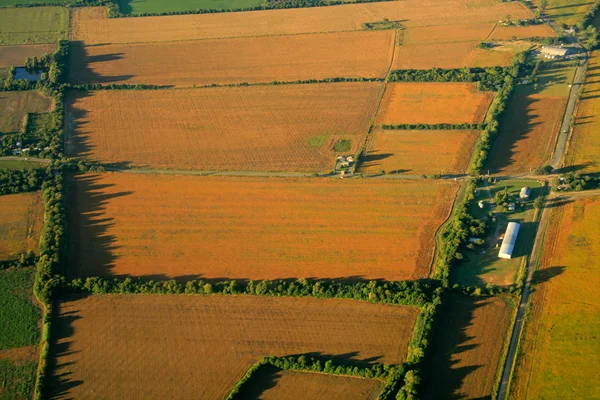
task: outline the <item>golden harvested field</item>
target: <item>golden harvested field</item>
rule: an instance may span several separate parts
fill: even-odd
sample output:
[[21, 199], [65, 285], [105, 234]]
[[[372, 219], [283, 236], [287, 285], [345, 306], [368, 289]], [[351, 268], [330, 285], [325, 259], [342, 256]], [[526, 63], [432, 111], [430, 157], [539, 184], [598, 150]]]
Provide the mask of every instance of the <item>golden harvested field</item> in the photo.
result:
[[19, 91], [15, 92], [0, 92], [0, 133], [10, 133], [22, 131], [25, 117], [29, 113], [41, 113], [50, 111], [53, 105], [53, 100], [36, 91]]
[[521, 349], [522, 356], [518, 360], [512, 398], [560, 398], [587, 399], [600, 398], [600, 389], [598, 385], [597, 372], [600, 366], [600, 299], [598, 289], [600, 282], [600, 199], [596, 197], [569, 202], [553, 209], [544, 248], [540, 269], [534, 277], [535, 288]]
[[449, 123], [453, 124], [470, 123], [482, 123], [495, 93], [479, 91], [473, 83], [388, 83], [376, 121], [379, 124], [426, 124]]
[[418, 309], [338, 299], [292, 298], [274, 298], [247, 296], [225, 296], [112, 295], [108, 296], [71, 297], [60, 303], [57, 317], [54, 323], [56, 343], [53, 348], [57, 366], [52, 387], [53, 398], [170, 398], [174, 392], [179, 399], [222, 399], [253, 363], [265, 356], [316, 353], [343, 361], [395, 363], [404, 362]]
[[88, 83], [147, 84], [181, 86], [240, 83], [244, 82], [253, 83], [346, 77], [384, 78], [387, 73], [392, 56], [395, 34], [394, 30], [368, 32], [362, 31], [337, 33], [195, 41], [184, 42], [89, 46], [76, 45], [72, 47], [69, 81], [76, 84]]
[[308, 171], [326, 171], [334, 167], [336, 153], [333, 146], [340, 140], [352, 140], [351, 155], [363, 144], [383, 89], [383, 82], [358, 83], [315, 84], [145, 91], [103, 91], [71, 94], [67, 96], [67, 126], [66, 153], [71, 156], [83, 157], [104, 162], [159, 168], [217, 170]]
[[513, 19], [531, 18], [532, 14], [526, 7], [516, 2], [501, 3], [494, 0], [448, 0], [441, 3], [436, 0], [408, 0], [402, 1], [339, 5], [337, 6], [227, 13], [134, 18], [107, 18], [105, 8], [72, 8], [71, 29], [71, 39], [89, 44], [124, 43], [174, 41], [180, 40], [285, 35], [304, 33], [317, 33], [361, 30], [363, 23], [380, 21], [386, 18], [393, 21], [402, 21], [403, 26], [410, 27], [456, 24], [457, 20], [464, 24], [487, 22], [494, 22], [510, 14]]
[[290, 371], [284, 371], [273, 368], [264, 367], [255, 378], [251, 380], [243, 386], [239, 398], [267, 400], [295, 400], [300, 399], [323, 400], [376, 400], [384, 385], [383, 381], [346, 376], [339, 376], [317, 373]]
[[490, 156], [488, 168], [495, 173], [527, 173], [532, 169], [546, 164], [551, 158], [560, 128], [567, 99], [562, 97], [549, 97], [535, 94], [525, 95], [517, 92], [512, 97], [508, 104], [507, 110], [500, 126], [500, 130]]
[[510, 40], [514, 38], [519, 39], [523, 39], [537, 37], [556, 37], [558, 36], [556, 32], [546, 24], [539, 24], [541, 25], [519, 26], [514, 26], [508, 27], [498, 26], [493, 32], [489, 38], [493, 40]]
[[465, 172], [468, 166], [474, 144], [479, 134], [478, 131], [444, 130], [437, 131], [423, 130], [412, 131], [406, 130], [386, 130], [376, 129], [369, 136], [365, 153], [361, 159], [360, 171], [367, 173], [377, 173], [382, 170], [389, 174], [404, 173], [411, 175], [432, 174], [461, 174]]
[[585, 83], [583, 87], [583, 93], [578, 104], [575, 123], [570, 143], [567, 152], [566, 161], [566, 165], [576, 167], [577, 171], [584, 173], [597, 173], [600, 169], [600, 98], [598, 94], [600, 90], [600, 52], [594, 51], [591, 55]]
[[27, 45], [5, 46], [0, 46], [0, 70], [5, 69], [11, 66], [24, 66], [26, 58], [29, 57], [40, 56], [45, 53], [51, 54], [55, 52], [56, 45], [52, 44], [48, 44], [44, 45]]
[[417, 45], [444, 43], [478, 41], [478, 43], [485, 40], [495, 28], [496, 22], [484, 22], [482, 23], [476, 23], [452, 25], [446, 25], [426, 26], [408, 29], [404, 32], [403, 41], [403, 45]]
[[431, 357], [425, 367], [426, 382], [424, 399], [447, 399], [454, 398], [483, 399], [492, 398], [492, 392], [500, 366], [503, 347], [510, 327], [512, 310], [505, 300], [498, 298], [480, 298], [466, 297], [453, 293], [447, 299], [445, 309], [436, 324], [439, 328], [432, 341]]
[[23, 193], [17, 194], [0, 196], [0, 260], [6, 260], [17, 254], [32, 250], [37, 251], [40, 233], [43, 223], [43, 202], [40, 193]]
[[176, 278], [186, 277], [251, 279], [308, 278], [353, 278], [399, 280], [424, 278], [428, 275], [434, 247], [434, 232], [447, 217], [458, 187], [455, 182], [413, 182], [296, 178], [212, 177], [107, 173], [76, 178], [70, 183], [68, 207], [70, 232], [69, 265], [73, 276], [136, 276]]
[[518, 50], [504, 46], [488, 50], [480, 49], [478, 46], [480, 42], [459, 42], [455, 43], [430, 44], [420, 45], [411, 45], [397, 47], [394, 59], [393, 69], [429, 69], [434, 67], [448, 69], [454, 68], [471, 67], [508, 66], [516, 54]]

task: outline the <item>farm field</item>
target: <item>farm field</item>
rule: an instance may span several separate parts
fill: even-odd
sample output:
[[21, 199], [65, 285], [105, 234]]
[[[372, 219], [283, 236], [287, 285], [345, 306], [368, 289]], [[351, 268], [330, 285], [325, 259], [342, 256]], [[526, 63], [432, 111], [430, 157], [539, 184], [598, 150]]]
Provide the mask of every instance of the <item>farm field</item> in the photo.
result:
[[186, 0], [180, 0], [167, 2], [156, 0], [117, 0], [121, 12], [127, 15], [130, 14], [157, 13], [194, 10], [201, 9], [211, 9], [215, 10], [230, 9], [240, 9], [260, 6], [263, 0], [204, 0], [200, 1]]
[[477, 90], [475, 84], [470, 83], [388, 83], [379, 112], [376, 118], [376, 124], [428, 124], [449, 123], [453, 124], [472, 123], [479, 123], [483, 121], [494, 96], [494, 92], [485, 92]]
[[171, 90], [73, 92], [67, 96], [67, 108], [66, 153], [70, 156], [82, 157], [108, 163], [116, 163], [136, 167], [213, 170], [305, 171], [314, 172], [333, 169], [336, 155], [335, 146], [340, 140], [351, 140], [351, 155], [363, 144], [383, 89], [383, 82], [355, 82], [349, 83], [261, 86]]
[[[548, 0], [547, 6], [544, 14], [554, 21], [558, 24], [564, 23], [568, 25], [575, 25], [579, 20], [593, 5], [593, 1], [565, 0]], [[541, 4], [541, 0], [533, 0], [533, 2], [538, 8]]]
[[301, 398], [316, 400], [376, 400], [384, 385], [381, 381], [374, 379], [368, 379], [346, 376], [339, 376], [317, 373], [290, 371], [286, 371], [265, 367], [259, 372], [257, 376], [246, 383], [239, 394], [239, 398], [267, 400], [295, 400]]
[[492, 33], [489, 38], [492, 40], [501, 40], [524, 39], [538, 37], [556, 37], [558, 36], [556, 32], [546, 24], [539, 24], [541, 25], [517, 26], [498, 26]]
[[5, 133], [21, 132], [23, 129], [24, 119], [28, 113], [41, 113], [50, 111], [53, 105], [53, 100], [36, 91], [18, 91], [16, 92], [0, 92], [0, 132]]
[[0, 8], [0, 45], [21, 44], [33, 44], [54, 43], [59, 39], [66, 38], [68, 29], [69, 19], [68, 9], [59, 7], [33, 7], [29, 8]]
[[481, 42], [485, 40], [495, 28], [496, 22], [483, 22], [481, 23], [475, 23], [451, 25], [440, 25], [416, 27], [404, 31], [402, 45], [419, 45], [464, 42], [470, 42], [474, 41]]
[[46, 53], [50, 54], [55, 52], [56, 45], [50, 44], [44, 45], [31, 45], [9, 46], [0, 46], [0, 77], [5, 76], [7, 69], [11, 66], [23, 66], [27, 57], [41, 56], [42, 54]]
[[496, 382], [504, 344], [507, 337], [513, 311], [507, 301], [500, 298], [473, 298], [451, 293], [445, 303], [445, 307], [436, 324], [439, 328], [434, 333], [430, 359], [426, 361], [424, 373], [425, 377], [424, 399], [457, 398], [477, 399], [492, 398], [492, 392]]
[[502, 46], [487, 50], [478, 47], [480, 42], [472, 42], [443, 43], [439, 43], [419, 45], [405, 45], [401, 46], [396, 49], [397, 54], [394, 58], [393, 69], [429, 69], [434, 67], [447, 69], [469, 67], [508, 66], [518, 51], [517, 49], [506, 46]]
[[35, 272], [31, 267], [25, 269], [0, 271], [0, 326], [3, 326], [0, 330], [0, 397], [4, 399], [12, 399], [31, 398], [35, 379], [37, 360], [37, 350], [36, 345], [39, 339], [39, 326], [41, 314], [39, 309], [33, 304], [32, 294]]
[[597, 339], [600, 333], [600, 300], [597, 289], [600, 282], [600, 264], [598, 256], [600, 249], [600, 200], [596, 199], [567, 200], [553, 209], [548, 231], [546, 235], [540, 268], [534, 277], [535, 289], [520, 351], [523, 355], [518, 360], [512, 398], [600, 398], [600, 389], [597, 384], [597, 371], [600, 365], [600, 343]]
[[600, 97], [597, 96], [600, 89], [600, 57], [598, 51], [594, 51], [590, 56], [590, 60], [582, 95], [578, 104], [574, 127], [567, 152], [565, 164], [578, 172], [585, 173], [596, 173], [600, 171], [600, 133]]
[[362, 31], [319, 34], [192, 41], [169, 43], [155, 43], [91, 46], [73, 45], [71, 49], [71, 64], [69, 80], [75, 84], [91, 83], [146, 84], [182, 86], [241, 83], [262, 83], [274, 81], [289, 81], [344, 77], [385, 78], [392, 56], [395, 34], [393, 30], [369, 32]]
[[418, 309], [338, 299], [292, 298], [275, 298], [248, 296], [184, 296], [150, 295], [145, 296], [111, 295], [67, 298], [60, 303], [54, 324], [56, 331], [54, 348], [57, 365], [52, 386], [53, 398], [76, 398], [93, 393], [95, 398], [165, 398], [176, 392], [181, 399], [222, 399], [253, 363], [268, 355], [316, 354], [348, 362], [404, 363]]
[[[491, 225], [490, 235], [486, 238], [482, 253], [471, 251], [464, 253], [465, 259], [454, 269], [451, 279], [454, 283], [467, 286], [485, 286], [489, 284], [500, 286], [507, 286], [515, 283], [521, 266], [526, 260], [531, 251], [538, 225], [536, 221], [533, 203], [536, 197], [542, 194], [543, 189], [540, 182], [533, 180], [524, 180], [520, 179], [499, 181], [493, 185], [480, 184], [470, 211], [471, 215], [482, 220], [487, 220], [490, 211], [496, 211], [496, 223], [489, 221]], [[497, 193], [507, 189], [510, 196], [514, 199], [518, 198], [521, 188], [526, 185], [531, 189], [530, 199], [523, 206], [517, 205], [514, 213], [493, 208], [489, 195], [493, 198]], [[521, 224], [513, 254], [510, 260], [498, 258], [499, 248], [495, 244], [501, 244], [500, 236], [504, 233], [509, 222], [517, 222]], [[477, 204], [480, 200], [484, 206], [481, 210]]]
[[410, 28], [421, 26], [456, 24], [457, 18], [463, 24], [494, 22], [509, 14], [515, 19], [531, 18], [532, 14], [527, 8], [516, 2], [501, 3], [494, 0], [449, 0], [442, 3], [434, 0], [407, 0], [306, 8], [227, 13], [136, 18], [117, 18], [109, 19], [104, 8], [74, 8], [72, 12], [71, 29], [71, 39], [89, 44], [152, 42], [200, 39], [286, 35], [304, 33], [321, 33], [359, 30], [363, 30], [363, 23], [370, 23], [380, 21], [386, 18], [392, 21], [402, 21], [403, 26]]
[[29, 161], [13, 160], [0, 160], [0, 169], [30, 169], [39, 168], [45, 165], [44, 164], [36, 162]]
[[567, 97], [549, 97], [537, 95], [525, 95], [516, 91], [508, 103], [507, 110], [502, 119], [498, 136], [494, 147], [491, 152], [487, 168], [493, 173], [506, 174], [527, 173], [540, 166], [547, 164], [551, 158], [562, 121], [564, 111], [567, 101]]
[[30, 250], [37, 251], [39, 238], [43, 222], [43, 202], [40, 193], [22, 193], [0, 196], [0, 261], [10, 259], [17, 254], [29, 251]]
[[70, 231], [68, 264], [74, 276], [141, 276], [157, 278], [225, 278], [238, 279], [329, 278], [402, 280], [423, 278], [428, 275], [434, 247], [434, 233], [447, 217], [458, 187], [455, 182], [436, 181], [430, 182], [296, 178], [207, 177], [116, 173], [75, 177], [69, 186], [68, 215]]
[[377, 173], [382, 170], [389, 174], [398, 174], [405, 173], [410, 175], [433, 174], [460, 174], [466, 172], [474, 144], [479, 134], [478, 131], [444, 130], [420, 130], [416, 131], [402, 130], [388, 130], [376, 129], [369, 136], [365, 152], [361, 159], [360, 172], [371, 173]]

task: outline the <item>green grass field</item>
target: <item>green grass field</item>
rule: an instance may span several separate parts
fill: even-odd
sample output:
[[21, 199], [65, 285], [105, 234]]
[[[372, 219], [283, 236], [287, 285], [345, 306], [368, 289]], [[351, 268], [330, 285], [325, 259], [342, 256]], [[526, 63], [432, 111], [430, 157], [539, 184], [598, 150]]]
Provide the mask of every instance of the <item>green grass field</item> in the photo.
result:
[[530, 84], [526, 85], [518, 85], [515, 90], [524, 95], [539, 95], [557, 97], [568, 97], [570, 89], [569, 85], [574, 81], [576, 61], [559, 61], [543, 59], [544, 63], [538, 74], [538, 81], [536, 86]]
[[[484, 286], [489, 283], [500, 286], [509, 285], [515, 282], [521, 265], [529, 254], [532, 246], [537, 228], [537, 223], [533, 221], [535, 212], [533, 205], [534, 199], [543, 192], [542, 185], [536, 181], [514, 180], [510, 181], [501, 181], [488, 187], [492, 197], [498, 192], [508, 188], [509, 194], [517, 198], [522, 187], [529, 186], [532, 190], [530, 200], [524, 204], [523, 209], [518, 205], [514, 212], [504, 212], [496, 214], [496, 222], [491, 224], [490, 233], [483, 248], [478, 248], [465, 254], [465, 260], [456, 267], [452, 279], [456, 283], [469, 286]], [[521, 225], [512, 259], [508, 260], [498, 258], [499, 248], [495, 245], [502, 242], [497, 238], [500, 234], [504, 233], [508, 222], [519, 222]], [[470, 211], [476, 217], [482, 219], [488, 218], [488, 214], [492, 209], [486, 186], [482, 183], [478, 189], [475, 201]], [[484, 204], [484, 208], [480, 209], [477, 204], [481, 200]]]
[[4, 359], [0, 359], [0, 399], [6, 400], [31, 398], [34, 386], [36, 373], [37, 364], [34, 362], [28, 362], [24, 364], [18, 363], [12, 363], [11, 361]]
[[35, 271], [30, 268], [25, 269], [0, 271], [0, 327], [0, 350], [36, 345], [38, 343], [40, 334], [39, 325], [41, 314], [40, 310], [34, 304], [32, 298], [32, 293]]
[[72, 2], [72, 0], [0, 0], [0, 6], [8, 6], [30, 4], [55, 4], [59, 3], [63, 4], [67, 4]]
[[17, 44], [32, 44], [53, 43], [62, 38], [67, 38], [69, 20], [68, 9], [60, 7], [34, 7], [32, 8], [0, 8], [0, 45]]
[[22, 160], [0, 160], [0, 169], [15, 169], [13, 170], [22, 169], [28, 169], [41, 168], [46, 164], [36, 162], [28, 161], [24, 159]]
[[[557, 23], [564, 23], [568, 25], [575, 25], [579, 20], [590, 8], [594, 2], [593, 0], [548, 0], [548, 4], [546, 8], [545, 15], [549, 17]], [[539, 7], [541, 3], [541, 0], [534, 0], [534, 4]]]
[[236, 9], [254, 7], [261, 5], [262, 0], [202, 0], [198, 1], [190, 0], [178, 0], [167, 2], [163, 0], [118, 0], [119, 6], [122, 13], [127, 14], [158, 13], [204, 9]]

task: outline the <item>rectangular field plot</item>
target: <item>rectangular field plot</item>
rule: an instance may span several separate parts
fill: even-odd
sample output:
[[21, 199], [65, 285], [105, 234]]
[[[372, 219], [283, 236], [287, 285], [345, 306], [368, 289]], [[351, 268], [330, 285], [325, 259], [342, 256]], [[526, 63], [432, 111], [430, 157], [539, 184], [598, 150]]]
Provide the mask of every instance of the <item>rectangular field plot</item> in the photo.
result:
[[301, 398], [315, 400], [376, 400], [384, 385], [381, 381], [374, 379], [368, 379], [349, 376], [340, 376], [317, 373], [290, 371], [283, 371], [276, 368], [264, 367], [260, 372], [245, 384], [239, 394], [239, 398], [270, 400], [295, 400]]
[[533, 277], [534, 289], [524, 337], [517, 366], [512, 398], [570, 398], [585, 399], [600, 398], [600, 389], [598, 385], [597, 372], [600, 367], [600, 298], [598, 290], [600, 284], [600, 199], [596, 197], [587, 199], [556, 199], [549, 223], [549, 229], [545, 238], [540, 268]]
[[451, 294], [441, 315], [436, 323], [438, 328], [433, 337], [431, 352], [432, 356], [425, 366], [425, 399], [440, 399], [461, 398], [478, 399], [491, 398], [494, 385], [497, 380], [504, 343], [507, 337], [511, 319], [512, 310], [505, 300], [498, 298], [471, 298], [455, 294]]
[[22, 132], [24, 125], [24, 121], [27, 113], [43, 113], [51, 110], [53, 103], [52, 99], [46, 97], [39, 92], [35, 91], [18, 91], [16, 92], [0, 92], [0, 133], [7, 133]]
[[55, 342], [51, 349], [57, 365], [51, 387], [53, 398], [170, 398], [174, 392], [179, 399], [222, 399], [253, 363], [268, 355], [284, 356], [310, 353], [346, 363], [404, 363], [418, 308], [374, 304], [350, 300], [302, 298], [272, 298], [248, 296], [225, 296], [111, 295], [70, 298], [59, 303], [57, 317], [54, 322]]
[[429, 124], [448, 123], [452, 124], [473, 123], [482, 123], [494, 96], [494, 92], [485, 92], [477, 90], [476, 85], [472, 83], [390, 83], [387, 87], [376, 121], [379, 124]]
[[394, 60], [393, 69], [429, 69], [434, 67], [447, 69], [469, 67], [508, 66], [518, 51], [517, 49], [506, 46], [499, 46], [492, 49], [482, 49], [478, 47], [480, 42], [459, 42], [455, 43], [449, 43], [399, 46], [396, 50], [397, 53]]
[[239, 9], [260, 6], [263, 0], [203, 0], [199, 1], [193, 0], [178, 0], [166, 2], [159, 0], [117, 0], [120, 9], [122, 13], [126, 14], [160, 13], [167, 12], [185, 11], [201, 9], [221, 10], [234, 9]]
[[89, 46], [73, 45], [71, 51], [70, 81], [75, 84], [96, 83], [146, 84], [180, 86], [240, 83], [260, 83], [275, 81], [289, 81], [343, 77], [384, 78], [389, 67], [394, 43], [394, 30], [370, 32], [346, 32], [338, 33], [229, 39], [225, 40], [206, 40], [183, 42]]
[[326, 171], [334, 167], [336, 153], [335, 146], [340, 140], [351, 140], [350, 154], [357, 151], [367, 133], [383, 89], [383, 82], [288, 85], [169, 90], [75, 92], [67, 96], [66, 153], [71, 156], [84, 157], [106, 163], [120, 163], [136, 167], [213, 170], [310, 171]]
[[363, 30], [363, 23], [370, 23], [388, 19], [392, 21], [402, 21], [403, 26], [409, 27], [456, 24], [458, 19], [463, 24], [494, 22], [510, 14], [513, 19], [532, 18], [532, 13], [524, 6], [515, 2], [498, 2], [494, 0], [449, 0], [442, 2], [435, 0], [408, 0], [305, 8], [227, 13], [131, 18], [107, 18], [106, 8], [73, 8], [70, 39], [88, 44], [155, 42], [167, 42], [180, 40], [285, 35], [304, 33], [319, 33]]
[[500, 40], [523, 39], [538, 37], [556, 37], [558, 36], [556, 32], [546, 24], [539, 24], [541, 25], [519, 26], [509, 26], [511, 27], [498, 26], [490, 36], [490, 39], [495, 40]]
[[55, 43], [59, 39], [66, 38], [69, 24], [69, 13], [67, 8], [55, 7], [32, 7], [30, 8], [0, 8], [0, 45], [17, 44]]
[[550, 97], [535, 95], [526, 95], [516, 92], [508, 102], [507, 110], [502, 120], [494, 148], [490, 154], [488, 168], [495, 173], [521, 173], [530, 172], [535, 168], [548, 163], [552, 155], [562, 120], [567, 99], [562, 97]]
[[464, 42], [475, 41], [480, 42], [485, 40], [494, 29], [496, 22], [485, 22], [481, 23], [473, 23], [469, 24], [425, 26], [404, 30], [402, 45], [419, 45], [441, 43]]
[[40, 193], [24, 193], [22, 194], [16, 194], [0, 196], [0, 261], [10, 259], [30, 250], [37, 251], [40, 234], [43, 222], [43, 202]]
[[434, 248], [434, 234], [449, 213], [458, 185], [453, 182], [412, 182], [299, 178], [259, 178], [209, 177], [108, 173], [78, 177], [70, 183], [68, 205], [70, 234], [69, 263], [71, 274], [77, 276], [135, 276], [181, 278], [283, 279], [300, 277], [399, 280], [423, 278], [428, 275]]
[[45, 53], [51, 54], [55, 52], [56, 45], [52, 44], [48, 44], [44, 45], [31, 45], [9, 46], [0, 46], [0, 77], [3, 77], [7, 68], [11, 66], [24, 66], [27, 57], [38, 57]]
[[471, 157], [472, 150], [479, 133], [478, 131], [443, 130], [439, 131], [421, 130], [413, 131], [376, 129], [370, 134], [365, 152], [361, 158], [360, 171], [367, 173], [377, 173], [382, 170], [390, 174], [396, 174], [405, 173], [410, 175], [433, 174], [461, 174], [465, 172]]

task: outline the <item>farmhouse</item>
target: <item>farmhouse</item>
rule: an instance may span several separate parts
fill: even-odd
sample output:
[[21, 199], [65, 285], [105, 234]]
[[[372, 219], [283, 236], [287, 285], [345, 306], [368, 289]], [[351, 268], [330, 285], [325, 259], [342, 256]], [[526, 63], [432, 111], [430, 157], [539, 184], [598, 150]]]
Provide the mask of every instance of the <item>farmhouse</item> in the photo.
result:
[[531, 191], [530, 187], [524, 186], [520, 191], [519, 199], [525, 200], [529, 199]]
[[498, 257], [506, 259], [511, 259], [515, 244], [518, 233], [519, 232], [520, 224], [514, 222], [510, 222], [507, 227], [500, 249]]
[[554, 59], [564, 58], [569, 53], [569, 49], [568, 48], [553, 46], [544, 46], [541, 51], [541, 53], [545, 58]]

